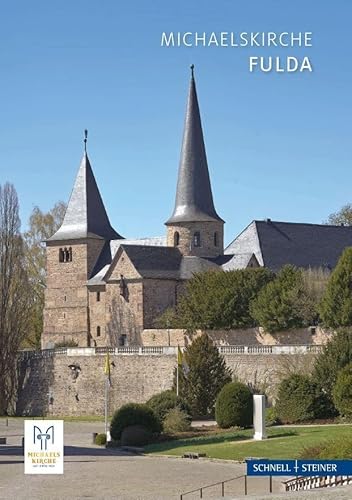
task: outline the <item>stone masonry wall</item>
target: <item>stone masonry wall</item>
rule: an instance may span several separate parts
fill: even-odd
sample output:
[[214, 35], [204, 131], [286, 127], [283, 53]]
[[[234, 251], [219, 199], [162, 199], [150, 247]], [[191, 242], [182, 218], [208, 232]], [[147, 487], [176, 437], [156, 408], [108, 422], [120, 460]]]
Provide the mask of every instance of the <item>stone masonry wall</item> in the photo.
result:
[[[92, 356], [74, 355], [57, 355], [45, 358], [31, 358], [20, 362], [19, 388], [17, 408], [17, 414], [34, 416], [47, 415], [57, 416], [92, 415], [104, 415], [104, 389], [105, 379], [104, 370], [105, 356], [97, 354]], [[146, 402], [152, 395], [172, 387], [173, 373], [176, 363], [176, 357], [173, 353], [160, 355], [156, 354], [146, 355], [110, 355], [110, 360], [115, 364], [111, 368], [112, 387], [109, 391], [109, 414], [126, 402]], [[315, 355], [311, 353], [283, 355], [267, 354], [233, 354], [225, 354], [226, 362], [236, 377], [268, 394], [271, 398], [275, 398], [275, 388], [279, 380], [296, 367], [300, 367], [306, 371], [311, 369]]]
[[[174, 235], [176, 231], [179, 233], [179, 243], [178, 247], [183, 255], [191, 255], [201, 257], [215, 257], [223, 254], [224, 243], [223, 242], [223, 222], [195, 222], [167, 225], [167, 246], [174, 246]], [[200, 231], [200, 238], [201, 244], [198, 248], [193, 245], [193, 236], [196, 231]], [[214, 245], [214, 233], [217, 232], [217, 246]]]

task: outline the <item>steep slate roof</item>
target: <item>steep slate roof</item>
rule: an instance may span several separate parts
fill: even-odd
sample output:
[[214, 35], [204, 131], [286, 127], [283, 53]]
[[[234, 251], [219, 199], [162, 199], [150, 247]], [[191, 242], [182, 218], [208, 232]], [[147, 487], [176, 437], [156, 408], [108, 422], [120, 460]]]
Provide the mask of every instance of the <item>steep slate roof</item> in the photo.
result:
[[58, 230], [48, 241], [67, 240], [85, 238], [94, 238], [110, 240], [122, 238], [111, 226], [89, 161], [87, 153], [85, 152], [82, 159], [70, 198], [62, 225]]
[[195, 82], [192, 68], [192, 72], [186, 114], [180, 162], [179, 167], [175, 206], [173, 214], [165, 224], [170, 224], [183, 222], [204, 221], [223, 221], [216, 212], [213, 201], [205, 148], [200, 115]]
[[182, 257], [182, 255], [178, 248], [172, 247], [149, 246], [141, 245], [121, 245], [121, 246], [129, 258], [140, 275], [145, 278], [178, 278]]
[[225, 250], [226, 254], [254, 253], [259, 264], [276, 271], [286, 264], [291, 264], [302, 268], [315, 267], [321, 267], [334, 268], [344, 249], [352, 245], [352, 227], [299, 223], [295, 223], [272, 221], [268, 219], [267, 221], [253, 221]]

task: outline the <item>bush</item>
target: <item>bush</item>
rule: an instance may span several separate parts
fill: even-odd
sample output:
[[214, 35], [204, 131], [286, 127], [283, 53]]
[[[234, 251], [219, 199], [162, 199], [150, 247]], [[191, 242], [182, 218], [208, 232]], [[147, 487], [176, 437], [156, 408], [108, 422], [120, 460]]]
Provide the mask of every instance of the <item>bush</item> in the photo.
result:
[[281, 381], [278, 390], [278, 396], [276, 404], [276, 411], [278, 416], [283, 423], [294, 423], [324, 417], [325, 399], [318, 387], [308, 376], [296, 374], [294, 374]]
[[275, 406], [266, 409], [265, 417], [265, 420], [266, 426], [270, 426], [279, 425], [281, 422], [277, 414], [277, 411]]
[[304, 447], [300, 454], [300, 458], [305, 459], [352, 459], [352, 438], [341, 438], [331, 441], [318, 445], [309, 447]]
[[215, 416], [217, 424], [222, 428], [228, 428], [233, 426], [246, 427], [250, 426], [252, 424], [253, 412], [253, 395], [247, 386], [240, 382], [230, 382], [223, 387], [217, 398], [215, 408]]
[[95, 438], [95, 444], [100, 445], [105, 445], [107, 441], [105, 433], [99, 433]]
[[179, 408], [173, 408], [168, 411], [165, 417], [163, 424], [164, 431], [168, 433], [184, 432], [188, 431], [191, 427], [191, 417], [187, 413], [183, 411]]
[[146, 404], [152, 409], [154, 413], [158, 418], [160, 422], [163, 422], [166, 415], [171, 409], [178, 408], [186, 413], [190, 414], [190, 409], [184, 400], [179, 396], [177, 396], [175, 392], [171, 390], [167, 390], [153, 396], [148, 400]]
[[121, 434], [121, 446], [143, 446], [149, 443], [152, 439], [152, 433], [143, 426], [139, 425], [133, 425], [124, 428]]
[[337, 377], [336, 383], [333, 389], [333, 400], [336, 408], [343, 417], [352, 418], [352, 362], [340, 370]]
[[161, 432], [161, 423], [154, 413], [151, 408], [144, 404], [129, 403], [129, 404], [124, 405], [115, 412], [112, 418], [110, 428], [111, 436], [115, 441], [121, 438], [122, 431], [127, 427], [138, 425], [143, 426], [146, 430], [156, 434]]

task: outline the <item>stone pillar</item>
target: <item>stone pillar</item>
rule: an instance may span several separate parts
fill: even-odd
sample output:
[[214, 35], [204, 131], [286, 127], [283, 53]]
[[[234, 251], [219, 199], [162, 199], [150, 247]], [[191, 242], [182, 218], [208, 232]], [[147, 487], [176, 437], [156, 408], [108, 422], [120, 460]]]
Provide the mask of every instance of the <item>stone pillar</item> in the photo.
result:
[[253, 395], [253, 416], [254, 434], [253, 438], [256, 440], [261, 440], [267, 437], [266, 433], [265, 424], [265, 395]]

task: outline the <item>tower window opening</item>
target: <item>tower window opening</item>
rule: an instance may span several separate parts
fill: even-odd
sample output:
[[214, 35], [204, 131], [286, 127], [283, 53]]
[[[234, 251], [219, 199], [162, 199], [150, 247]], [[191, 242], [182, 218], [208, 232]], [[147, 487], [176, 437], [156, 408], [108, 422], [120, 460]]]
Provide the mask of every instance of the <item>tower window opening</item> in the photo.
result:
[[63, 248], [60, 248], [59, 251], [59, 262], [64, 262], [64, 263], [68, 262], [72, 262], [72, 247], [67, 248], [67, 247]]
[[100, 292], [98, 292], [100, 291], [96, 292], [96, 301], [99, 302], [100, 302]]
[[97, 337], [100, 337], [101, 335], [101, 327], [99, 326], [97, 326]]
[[193, 242], [194, 242], [194, 246], [196, 247], [200, 247], [201, 245], [200, 232], [198, 231], [194, 233]]
[[64, 251], [61, 247], [59, 250], [59, 262], [64, 262]]
[[174, 234], [174, 246], [179, 246], [180, 240], [180, 236], [178, 231], [177, 230]]
[[216, 232], [214, 232], [214, 246], [217, 247], [218, 245], [218, 233]]

